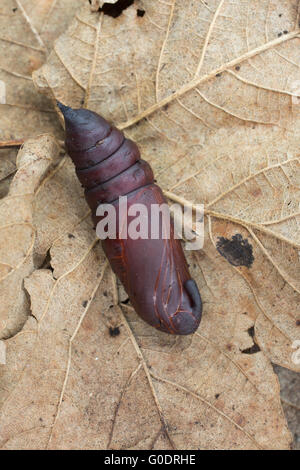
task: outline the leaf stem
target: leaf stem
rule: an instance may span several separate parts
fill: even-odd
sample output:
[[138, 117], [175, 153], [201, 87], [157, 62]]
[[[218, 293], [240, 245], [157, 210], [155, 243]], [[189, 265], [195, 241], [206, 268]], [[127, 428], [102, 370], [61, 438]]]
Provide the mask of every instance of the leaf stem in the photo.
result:
[[0, 149], [3, 149], [16, 147], [20, 147], [23, 145], [24, 141], [23, 139], [18, 139], [14, 140], [0, 141]]

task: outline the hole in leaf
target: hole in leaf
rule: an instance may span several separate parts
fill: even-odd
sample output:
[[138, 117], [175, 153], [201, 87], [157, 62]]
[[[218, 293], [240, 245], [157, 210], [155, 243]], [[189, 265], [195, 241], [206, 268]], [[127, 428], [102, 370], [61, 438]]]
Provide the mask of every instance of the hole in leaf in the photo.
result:
[[114, 4], [108, 3], [104, 3], [102, 7], [103, 8], [99, 8], [99, 11], [104, 13], [105, 14], [114, 18], [116, 18], [120, 16], [125, 9], [126, 9], [134, 3], [134, 0], [119, 0]]
[[260, 351], [260, 347], [255, 343], [254, 345], [249, 348], [248, 348], [240, 351], [244, 354], [254, 354]]
[[119, 327], [109, 327], [109, 333], [111, 337], [115, 337], [119, 335], [120, 334], [120, 330]]
[[253, 340], [254, 344], [252, 346], [240, 351], [244, 354], [254, 354], [260, 351], [261, 350], [257, 343], [256, 343], [254, 339], [255, 333], [254, 325], [247, 330], [247, 331], [249, 335]]
[[254, 338], [255, 332], [254, 326], [250, 327], [247, 331], [250, 337], [253, 338]]
[[251, 244], [249, 244], [248, 240], [243, 238], [241, 234], [237, 234], [232, 236], [231, 240], [223, 237], [218, 237], [217, 245], [216, 246], [219, 253], [231, 264], [235, 266], [245, 266], [250, 269], [254, 261], [253, 253], [253, 249]]

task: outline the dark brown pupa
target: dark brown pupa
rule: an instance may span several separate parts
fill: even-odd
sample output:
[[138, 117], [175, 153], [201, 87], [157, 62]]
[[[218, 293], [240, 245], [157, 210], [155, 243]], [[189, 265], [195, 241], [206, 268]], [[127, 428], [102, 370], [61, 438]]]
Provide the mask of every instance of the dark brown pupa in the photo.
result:
[[[186, 335], [195, 332], [201, 320], [202, 306], [201, 298], [195, 281], [191, 278], [180, 241], [174, 238], [174, 229], [172, 221], [169, 239], [143, 239], [119, 238], [121, 221], [117, 219], [117, 239], [102, 239], [102, 245], [113, 270], [123, 284], [133, 306], [140, 317], [157, 329], [171, 334]], [[161, 190], [154, 182], [154, 177], [150, 165], [140, 158], [139, 150], [135, 143], [124, 137], [123, 133], [111, 125], [102, 117], [87, 109], [74, 109], [57, 103], [65, 119], [66, 139], [66, 148], [75, 165], [77, 177], [85, 189], [85, 197], [92, 211], [93, 220], [96, 225], [100, 218], [95, 215], [99, 204], [110, 203], [118, 207], [120, 196], [127, 196], [127, 210], [134, 203], [144, 204], [148, 209], [153, 204], [161, 204], [166, 202]], [[164, 226], [164, 214], [159, 221]]]

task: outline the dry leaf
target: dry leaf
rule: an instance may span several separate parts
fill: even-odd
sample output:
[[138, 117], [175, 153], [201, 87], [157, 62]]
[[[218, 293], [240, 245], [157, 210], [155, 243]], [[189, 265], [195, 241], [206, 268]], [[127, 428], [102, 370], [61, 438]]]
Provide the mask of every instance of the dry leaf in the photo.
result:
[[[0, 112], [0, 141], [23, 140], [45, 132], [55, 132], [59, 134], [60, 130], [52, 108], [48, 100], [37, 93], [33, 84], [31, 76], [33, 71], [39, 68], [44, 62], [46, 58], [46, 51], [44, 43], [23, 7], [23, 0], [2, 0], [0, 7]], [[6, 180], [15, 170], [15, 158], [16, 152], [12, 149], [0, 149], [0, 163], [1, 167], [0, 174], [0, 192], [5, 195], [7, 188]]]
[[87, 3], [86, 0], [48, 0], [44, 1], [36, 0], [16, 0], [17, 6], [30, 25], [32, 30], [35, 30], [47, 51], [51, 50], [53, 43], [61, 33], [65, 31], [71, 19], [73, 19], [75, 13], [80, 7]]
[[0, 197], [4, 196], [7, 191], [7, 181], [9, 177], [15, 170], [15, 162], [16, 150], [1, 149], [1, 142], [19, 139], [26, 139], [45, 132], [55, 132], [58, 138], [61, 133], [57, 118], [49, 101], [36, 92], [31, 76], [33, 71], [39, 68], [44, 62], [53, 42], [66, 28], [75, 11], [83, 4], [85, 0], [49, 0], [41, 2], [37, 0], [1, 0], [0, 11], [0, 106], [1, 113], [0, 124]]
[[59, 147], [52, 137], [46, 135], [33, 140], [29, 140], [19, 152], [17, 163], [17, 172], [10, 186], [9, 193], [0, 203], [0, 248], [0, 282], [1, 288], [0, 325], [0, 338], [7, 337], [19, 331], [26, 319], [29, 311], [28, 300], [23, 288], [23, 280], [34, 270], [33, 257], [33, 252], [36, 235], [36, 230], [32, 222], [34, 194], [58, 155]]
[[[36, 270], [25, 283], [31, 302], [32, 313], [21, 332], [7, 341], [7, 366], [1, 368], [1, 396], [0, 441], [3, 448], [222, 449], [289, 448], [291, 440], [280, 405], [279, 388], [270, 360], [297, 370], [291, 358], [293, 341], [299, 338], [299, 288], [297, 284], [299, 237], [297, 226], [299, 194], [299, 89], [298, 85], [299, 35], [297, 2], [253, 2], [249, 5], [220, 2], [182, 2], [158, 3], [149, 0], [135, 2], [116, 19], [90, 11], [89, 5], [76, 15], [68, 31], [59, 38], [46, 64], [35, 74], [35, 82], [41, 90], [69, 105], [90, 107], [122, 127], [126, 134], [138, 142], [144, 158], [152, 163], [157, 178], [170, 200], [193, 204], [205, 202], [206, 228], [204, 250], [187, 254], [193, 275], [197, 280], [204, 302], [204, 316], [198, 332], [192, 337], [176, 338], [157, 332], [140, 321], [127, 303], [118, 307], [118, 289], [92, 231], [82, 193], [69, 160], [63, 159], [36, 193], [33, 219], [38, 231], [33, 255], [40, 265], [49, 249], [50, 269]], [[244, 264], [235, 254], [249, 243], [254, 251]]]
[[42, 65], [46, 57], [46, 50], [43, 42], [22, 6], [22, 2], [16, 2], [9, 0], [2, 0], [0, 10], [0, 58], [0, 85], [2, 89], [1, 98], [1, 140], [18, 139], [24, 139], [49, 130], [58, 131], [57, 121], [53, 117], [53, 110], [46, 99], [36, 93], [31, 76], [32, 72]]
[[106, 448], [118, 449], [169, 448], [211, 449], [226, 448], [252, 449], [289, 447], [291, 441], [285, 425], [278, 394], [279, 387], [271, 366], [263, 353], [244, 355], [240, 350], [254, 343], [247, 332], [253, 324], [246, 315], [238, 315], [235, 329], [226, 326], [231, 311], [229, 303], [224, 307], [224, 318], [219, 320], [224, 330], [219, 342], [213, 342], [208, 336], [215, 327], [216, 319], [206, 317], [203, 330], [192, 337], [172, 337], [156, 331], [144, 324], [130, 309], [124, 314], [116, 307], [116, 287], [113, 282], [104, 257], [92, 236], [91, 224], [85, 221], [74, 230], [71, 239], [67, 234], [56, 242], [51, 249], [51, 263], [55, 271], [37, 270], [24, 283], [31, 297], [32, 314], [22, 332], [7, 341], [7, 367], [3, 370], [2, 381], [3, 387], [0, 441], [3, 449], [19, 448], [91, 449]]
[[99, 0], [89, 0], [91, 7], [90, 7], [92, 12], [96, 12], [100, 10], [100, 8], [102, 8], [104, 4], [112, 4], [117, 3], [117, 0], [105, 0], [107, 1]]
[[42, 262], [47, 252], [51, 247], [55, 240], [67, 233], [71, 239], [73, 235], [73, 229], [84, 219], [89, 218], [90, 212], [85, 201], [83, 192], [81, 186], [77, 180], [74, 167], [68, 156], [63, 156], [57, 166], [37, 192], [35, 199], [34, 223], [37, 228], [37, 235], [35, 247], [35, 255], [38, 263]]
[[[178, 2], [158, 6], [145, 0], [131, 6], [117, 19], [98, 13], [91, 13], [88, 7], [77, 14], [68, 31], [57, 41], [46, 65], [34, 75], [37, 85], [71, 106], [86, 106], [102, 114], [123, 128], [128, 136], [139, 143], [144, 158], [152, 163], [157, 179], [171, 200], [205, 204], [211, 242], [217, 244], [219, 236], [229, 240], [240, 234], [253, 246], [254, 261], [250, 269], [246, 267], [231, 268], [238, 271], [252, 297], [250, 316], [256, 321], [256, 337], [260, 346], [274, 362], [297, 369], [291, 360], [293, 342], [299, 338], [299, 232], [297, 224], [299, 216], [299, 97], [297, 60], [300, 42], [296, 2], [290, 1], [284, 10], [279, 2], [274, 1], [269, 9], [253, 1], [249, 10], [223, 2], [208, 6], [202, 3]], [[204, 273], [210, 290], [215, 291], [215, 283]], [[229, 298], [237, 290], [226, 281]], [[137, 6], [146, 12], [142, 18], [137, 16]], [[261, 21], [257, 20], [256, 10], [261, 11]], [[218, 270], [222, 278], [221, 266]]]

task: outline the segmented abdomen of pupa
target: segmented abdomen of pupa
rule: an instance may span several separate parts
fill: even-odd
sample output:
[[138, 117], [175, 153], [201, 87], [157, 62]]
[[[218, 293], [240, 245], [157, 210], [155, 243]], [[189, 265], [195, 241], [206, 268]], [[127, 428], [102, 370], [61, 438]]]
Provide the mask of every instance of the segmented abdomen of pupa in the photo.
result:
[[[116, 218], [117, 236], [102, 240], [102, 245], [112, 268], [123, 284], [135, 310], [147, 323], [164, 332], [183, 335], [193, 333], [200, 323], [202, 308], [201, 298], [196, 283], [191, 277], [181, 244], [174, 236], [173, 222], [170, 223], [170, 235], [167, 239], [161, 236], [167, 223], [168, 214], [163, 214], [159, 220], [159, 238], [135, 239], [120, 236], [124, 221], [116, 209]], [[147, 225], [151, 227], [151, 206], [165, 204], [166, 202], [160, 187], [155, 184], [152, 170], [149, 164], [140, 158], [140, 152], [135, 143], [124, 137], [123, 133], [111, 125], [99, 115], [87, 109], [73, 109], [57, 103], [64, 116], [66, 128], [66, 148], [75, 165], [77, 177], [85, 189], [85, 197], [92, 211], [95, 226], [102, 218], [96, 214], [98, 208], [108, 203], [118, 209], [120, 196], [127, 196], [126, 216], [134, 204], [140, 204], [149, 209], [147, 213]], [[128, 217], [128, 223], [132, 220]]]

